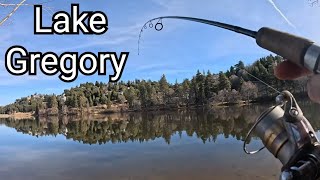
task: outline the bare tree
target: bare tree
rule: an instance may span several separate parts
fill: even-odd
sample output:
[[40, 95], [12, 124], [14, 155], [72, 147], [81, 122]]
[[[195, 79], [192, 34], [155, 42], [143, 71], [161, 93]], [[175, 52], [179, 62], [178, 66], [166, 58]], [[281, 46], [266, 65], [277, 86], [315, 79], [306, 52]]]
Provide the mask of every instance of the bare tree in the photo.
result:
[[[23, 0], [18, 4], [13, 5], [16, 6], [9, 14], [0, 21], [0, 26], [4, 25], [2, 24], [4, 23], [15, 13], [26, 0]], [[11, 5], [12, 4], [1, 3], [0, 5], [6, 7]]]
[[311, 6], [313, 7], [314, 5], [318, 5], [319, 1], [320, 0], [308, 0]]
[[241, 95], [242, 93], [243, 97], [245, 97], [247, 102], [249, 103], [251, 99], [256, 97], [258, 93], [258, 89], [256, 85], [249, 81], [248, 82], [244, 82], [241, 87]]
[[241, 99], [241, 96], [239, 92], [234, 89], [232, 89], [228, 94], [228, 96], [226, 98], [229, 103], [239, 103]]
[[[8, 3], [7, 1], [1, 2], [0, 1], [0, 6], [4, 8], [9, 7], [14, 7], [14, 9], [9, 12], [4, 18], [0, 20], [0, 26], [1, 26], [10, 18], [16, 13], [21, 6], [34, 6], [34, 4], [30, 4], [24, 3], [28, 0], [22, 0], [18, 3]], [[43, 8], [47, 13], [52, 14], [53, 12], [52, 7], [50, 7], [44, 6]], [[46, 1], [38, 4], [42, 4], [47, 3], [53, 1], [51, 0], [50, 1]]]

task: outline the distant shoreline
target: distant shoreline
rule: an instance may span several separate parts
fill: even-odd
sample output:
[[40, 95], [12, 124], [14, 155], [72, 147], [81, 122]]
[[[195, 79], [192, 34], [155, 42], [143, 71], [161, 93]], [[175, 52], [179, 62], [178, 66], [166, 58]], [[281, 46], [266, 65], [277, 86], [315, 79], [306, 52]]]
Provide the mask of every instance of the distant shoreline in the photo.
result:
[[57, 110], [53, 110], [50, 108], [42, 111], [41, 113], [37, 114], [34, 112], [18, 112], [11, 114], [0, 114], [0, 118], [28, 119], [31, 119], [39, 116], [40, 117], [48, 117], [52, 116], [52, 117], [64, 115], [68, 116], [81, 115], [100, 115], [113, 114], [120, 113], [141, 112], [161, 111], [176, 110], [189, 110], [201, 108], [220, 108], [234, 106], [244, 106], [254, 104], [252, 103], [248, 103], [242, 102], [240, 103], [221, 103], [209, 106], [207, 105], [193, 105], [189, 106], [171, 107], [165, 107], [167, 106], [159, 107], [152, 107], [137, 109], [114, 107], [110, 109], [104, 109], [104, 106], [97, 106], [93, 108], [90, 108], [90, 110], [86, 110], [78, 108], [73, 108], [66, 111], [68, 112], [62, 112]]
[[[131, 108], [124, 104], [119, 105], [113, 105], [109, 108], [105, 105], [96, 106], [88, 108], [80, 109], [82, 108], [69, 108], [63, 111], [57, 109], [49, 108], [37, 113], [33, 111], [34, 112], [16, 112], [12, 114], [0, 114], [0, 119], [9, 118], [13, 118], [18, 120], [21, 119], [32, 119], [36, 117], [47, 117], [70, 116], [94, 115], [107, 115], [119, 113], [141, 112], [164, 111], [186, 110], [190, 110], [206, 108], [211, 109], [216, 109], [228, 107], [239, 107], [251, 105], [270, 103], [272, 103], [273, 98], [268, 99], [264, 99], [264, 101], [252, 101], [250, 102], [240, 101], [233, 103], [227, 102], [211, 104], [212, 105], [198, 105], [176, 106], [172, 105], [154, 106], [135, 109]], [[298, 99], [303, 100], [306, 98], [304, 97], [299, 97], [298, 95]]]
[[30, 112], [25, 113], [19, 112], [18, 113], [10, 114], [0, 114], [0, 118], [7, 118], [22, 119], [30, 119], [34, 118], [34, 115]]

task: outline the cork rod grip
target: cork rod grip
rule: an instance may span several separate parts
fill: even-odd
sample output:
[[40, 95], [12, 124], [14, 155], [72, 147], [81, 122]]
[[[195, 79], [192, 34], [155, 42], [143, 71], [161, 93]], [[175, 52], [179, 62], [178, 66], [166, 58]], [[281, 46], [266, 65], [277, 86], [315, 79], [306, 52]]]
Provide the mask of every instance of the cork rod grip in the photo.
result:
[[315, 45], [312, 41], [301, 37], [295, 36], [291, 34], [265, 27], [263, 27], [257, 32], [256, 41], [259, 46], [268, 50], [269, 50], [298, 65], [305, 67], [311, 71], [314, 71], [316, 74], [319, 71], [320, 47]]

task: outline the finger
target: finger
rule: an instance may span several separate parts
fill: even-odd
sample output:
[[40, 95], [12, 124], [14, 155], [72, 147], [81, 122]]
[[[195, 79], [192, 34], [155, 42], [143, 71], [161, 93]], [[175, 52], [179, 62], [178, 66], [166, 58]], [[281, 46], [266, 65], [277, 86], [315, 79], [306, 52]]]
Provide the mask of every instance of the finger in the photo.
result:
[[290, 62], [291, 61], [284, 61], [279, 64], [278, 65], [275, 69], [275, 75], [278, 79], [283, 80], [290, 80], [297, 79], [297, 78], [311, 74], [311, 72], [307, 69], [299, 66], [295, 64]]
[[308, 94], [311, 100], [315, 102], [320, 103], [320, 75], [317, 75], [313, 76], [309, 79], [307, 89], [308, 87]]

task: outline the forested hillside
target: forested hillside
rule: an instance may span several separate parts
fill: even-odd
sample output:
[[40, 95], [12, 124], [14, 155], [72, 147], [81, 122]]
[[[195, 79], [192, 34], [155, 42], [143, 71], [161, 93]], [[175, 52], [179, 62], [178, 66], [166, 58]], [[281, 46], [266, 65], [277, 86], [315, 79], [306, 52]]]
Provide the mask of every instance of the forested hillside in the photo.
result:
[[137, 80], [125, 82], [111, 83], [100, 82], [80, 84], [79, 86], [66, 90], [60, 95], [48, 95], [36, 94], [16, 100], [15, 102], [6, 106], [0, 108], [0, 114], [10, 114], [16, 112], [37, 112], [49, 109], [56, 109], [56, 111], [66, 111], [71, 108], [83, 109], [102, 106], [107, 109], [119, 105], [126, 105], [130, 109], [138, 110], [149, 109], [156, 109], [186, 107], [208, 105], [214, 105], [226, 103], [233, 104], [241, 102], [262, 101], [274, 97], [276, 93], [254, 78], [248, 75], [246, 71], [260, 79], [266, 82], [280, 91], [286, 89], [294, 93], [305, 94], [306, 90], [306, 79], [302, 79], [295, 81], [281, 81], [275, 78], [273, 70], [275, 65], [283, 60], [280, 56], [269, 56], [261, 58], [251, 65], [246, 65], [241, 61], [225, 72], [213, 73], [209, 71], [199, 71], [190, 79], [186, 79], [182, 82], [169, 83], [164, 74], [159, 81], [143, 80]]

